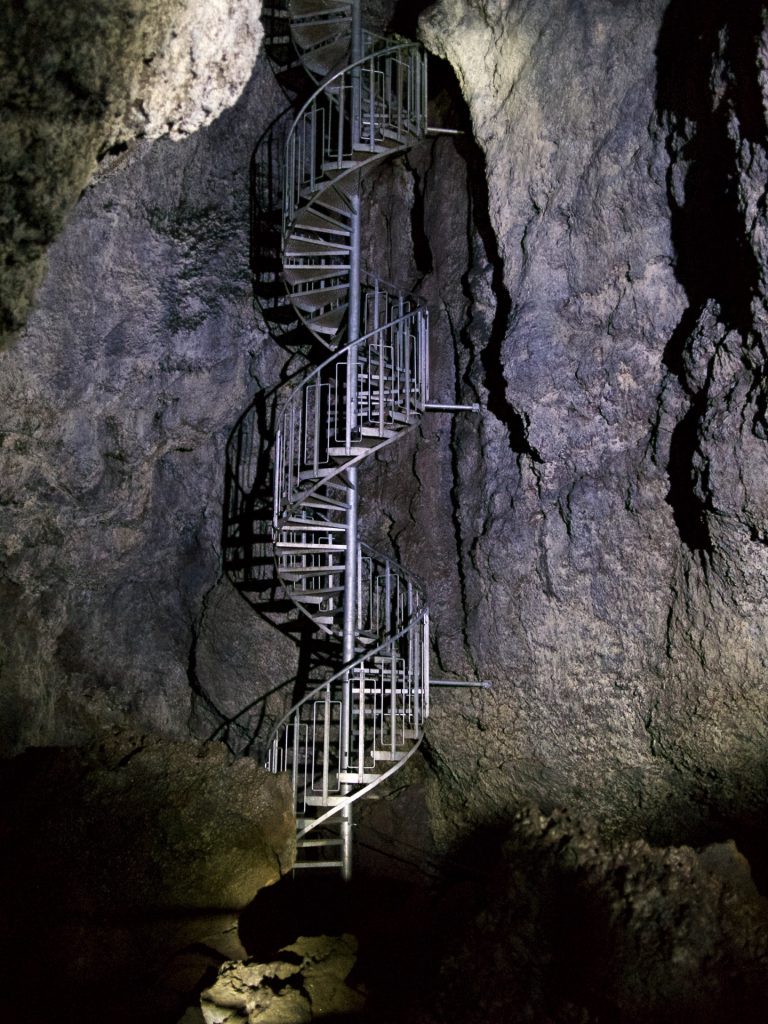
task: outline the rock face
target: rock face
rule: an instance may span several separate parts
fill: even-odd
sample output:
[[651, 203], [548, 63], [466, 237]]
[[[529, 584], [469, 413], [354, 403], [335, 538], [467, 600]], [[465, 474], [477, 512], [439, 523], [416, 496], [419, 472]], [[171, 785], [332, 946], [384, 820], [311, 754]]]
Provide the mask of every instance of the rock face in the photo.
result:
[[85, 748], [34, 749], [0, 765], [0, 793], [3, 805], [0, 911], [11, 1006], [36, 1016], [32, 992], [39, 983], [40, 953], [43, 949], [47, 996], [65, 1015], [87, 1020], [163, 1020], [178, 1000], [182, 1007], [209, 964], [200, 960], [201, 949], [238, 953], [236, 914], [265, 886], [273, 884], [292, 866], [295, 856], [295, 824], [287, 779], [266, 772], [246, 757], [234, 762], [223, 744], [173, 743], [156, 737], [115, 735]]
[[755, 1023], [762, 1020], [768, 985], [768, 904], [742, 884], [742, 859], [731, 843], [697, 853], [688, 847], [655, 849], [640, 841], [617, 844], [602, 843], [593, 825], [578, 824], [561, 812], [549, 817], [529, 808], [518, 815], [502, 843], [473, 858], [463, 887], [452, 892], [453, 904], [441, 926], [445, 943], [434, 950], [437, 972], [425, 985], [434, 997], [400, 1019], [428, 1024], [454, 1020], [465, 1022], [517, 1019], [541, 1022], [588, 1022], [608, 1019], [626, 1024], [698, 1020], [712, 1024], [734, 1019]]
[[228, 584], [221, 565], [226, 436], [262, 382], [273, 384], [285, 353], [265, 343], [251, 304], [248, 260], [249, 164], [254, 141], [285, 100], [267, 66], [261, 64], [241, 101], [209, 127], [182, 141], [139, 142], [84, 194], [49, 254], [49, 271], [27, 330], [0, 358], [0, 529], [3, 539], [0, 642], [2, 750], [9, 753], [28, 744], [84, 742], [99, 723], [136, 724], [184, 737], [193, 728], [203, 739], [276, 682], [291, 677], [295, 646], [251, 612]]
[[[474, 824], [508, 817], [522, 798], [589, 810], [607, 832], [697, 843], [761, 824], [764, 818], [766, 713], [764, 612], [768, 598], [765, 387], [765, 43], [761, 4], [747, 2], [734, 15], [724, 2], [571, 0], [444, 0], [422, 16], [422, 38], [453, 65], [463, 98], [446, 78], [432, 114], [466, 136], [440, 139], [383, 169], [366, 203], [368, 263], [385, 277], [420, 287], [433, 308], [433, 399], [483, 402], [482, 418], [435, 416], [402, 445], [385, 451], [363, 481], [364, 537], [424, 577], [431, 596], [435, 674], [492, 680], [493, 690], [435, 693], [426, 752], [433, 775], [431, 810], [441, 843]], [[248, 260], [249, 173], [254, 142], [288, 103], [263, 59], [238, 102], [207, 127], [180, 141], [143, 139], [118, 155], [83, 194], [49, 253], [49, 271], [26, 329], [0, 362], [0, 528], [3, 534], [0, 711], [4, 749], [82, 741], [97, 725], [135, 722], [175, 735], [221, 736], [241, 750], [280, 712], [263, 698], [298, 675], [296, 647], [242, 601], [221, 570], [226, 436], [257, 391], [256, 444], [268, 437], [281, 384], [301, 369], [301, 358], [279, 349], [252, 308]], [[147, 115], [134, 114], [118, 85], [95, 150], [125, 136], [121, 117], [147, 137], [165, 117], [181, 132], [189, 116], [159, 114], [145, 77], [163, 62], [157, 56], [140, 73]], [[247, 4], [236, 4], [230, 27], [252, 23]], [[218, 80], [219, 63], [206, 61], [205, 82]], [[177, 111], [175, 85], [160, 89]]]
[[222, 744], [172, 743], [159, 738], [120, 736], [90, 748], [31, 750], [3, 764], [4, 854], [8, 859], [3, 875], [5, 907], [22, 891], [27, 911], [36, 898], [22, 880], [37, 876], [40, 905], [48, 905], [54, 891], [57, 915], [95, 915], [161, 911], [241, 910], [259, 889], [278, 880], [291, 867], [295, 854], [295, 828], [286, 778], [268, 773], [246, 757], [232, 761]]
[[0, 12], [0, 32], [4, 48], [0, 98], [3, 107], [4, 141], [0, 170], [3, 204], [0, 215], [3, 275], [0, 296], [0, 334], [17, 330], [24, 322], [27, 306], [44, 270], [40, 260], [101, 158], [133, 138], [181, 137], [207, 124], [236, 100], [249, 78], [262, 36], [259, 3], [237, 3], [230, 0], [119, 0], [111, 3], [81, 0], [60, 7], [41, 0], [5, 1]]
[[[505, 816], [520, 794], [535, 792], [545, 805], [589, 806], [609, 829], [643, 830], [663, 840], [702, 836], [726, 822], [761, 816], [765, 789], [766, 641], [762, 625], [768, 594], [764, 429], [766, 92], [760, 3], [731, 12], [726, 4], [651, 0], [629, 5], [606, 2], [466, 3], [444, 0], [421, 18], [425, 44], [451, 62], [466, 100], [487, 181], [487, 219], [478, 203], [465, 249], [468, 316], [457, 346], [457, 377], [488, 406], [482, 421], [454, 425], [453, 522], [443, 528], [440, 562], [458, 566], [463, 651], [455, 643], [446, 667], [494, 680], [492, 693], [436, 699], [430, 740], [443, 785], [475, 820]], [[437, 273], [443, 251], [456, 260], [457, 217], [425, 224]], [[418, 534], [438, 546], [430, 505], [403, 537], [403, 562], [415, 564], [406, 544]], [[440, 612], [434, 614], [439, 651], [442, 633]]]
[[224, 1024], [240, 1021], [250, 1024], [306, 1024], [313, 1020], [337, 1015], [341, 1017], [362, 1010], [365, 996], [344, 982], [354, 965], [357, 944], [352, 934], [337, 937], [321, 936], [300, 938], [282, 951], [287, 956], [282, 960], [260, 965], [252, 960], [224, 963], [213, 985], [201, 994], [201, 1007], [205, 1024]]

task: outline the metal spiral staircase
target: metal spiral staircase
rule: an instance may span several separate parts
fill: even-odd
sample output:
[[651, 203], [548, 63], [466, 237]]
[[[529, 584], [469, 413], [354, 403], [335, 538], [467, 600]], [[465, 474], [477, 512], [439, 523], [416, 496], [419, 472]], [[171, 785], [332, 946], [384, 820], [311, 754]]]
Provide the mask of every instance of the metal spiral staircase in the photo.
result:
[[346, 878], [351, 875], [353, 806], [406, 763], [419, 746], [429, 708], [429, 618], [424, 592], [418, 581], [392, 559], [377, 553], [358, 540], [358, 464], [417, 425], [428, 403], [428, 312], [423, 303], [362, 270], [360, 256], [360, 179], [380, 162], [412, 146], [426, 135], [426, 56], [417, 44], [384, 39], [362, 31], [359, 0], [289, 0], [270, 12], [281, 16], [303, 65], [319, 85], [299, 111], [288, 134], [285, 156], [282, 221], [282, 272], [288, 299], [297, 316], [331, 354], [305, 377], [284, 404], [275, 442], [273, 532], [276, 572], [287, 594], [318, 631], [339, 643], [339, 670], [304, 694], [277, 725], [268, 741], [267, 768], [291, 773], [298, 826], [298, 867], [338, 867]]

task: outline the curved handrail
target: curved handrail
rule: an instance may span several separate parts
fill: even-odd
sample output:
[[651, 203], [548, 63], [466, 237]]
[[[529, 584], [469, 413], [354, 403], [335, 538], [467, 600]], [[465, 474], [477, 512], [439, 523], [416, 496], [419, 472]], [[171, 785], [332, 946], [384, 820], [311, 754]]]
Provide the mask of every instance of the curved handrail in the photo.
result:
[[[276, 446], [280, 453], [279, 465], [275, 475], [276, 519], [282, 510], [292, 505], [295, 497], [307, 496], [311, 487], [300, 487], [303, 473], [305, 481], [310, 473], [317, 481], [321, 465], [328, 462], [328, 455], [335, 443], [348, 457], [348, 461], [338, 466], [335, 473], [327, 473], [324, 480], [339, 475], [347, 467], [374, 450], [373, 444], [364, 455], [354, 453], [356, 437], [351, 417], [345, 417], [342, 437], [338, 433], [339, 424], [324, 411], [319, 397], [314, 404], [312, 459], [306, 457], [306, 442], [299, 434], [308, 389], [314, 387], [322, 395], [321, 388], [350, 391], [351, 387], [364, 385], [365, 381], [358, 373], [359, 366], [371, 352], [375, 341], [381, 340], [378, 351], [383, 380], [378, 391], [367, 395], [367, 407], [382, 429], [397, 422], [398, 417], [412, 422], [423, 410], [429, 399], [426, 342], [428, 316], [426, 308], [418, 308], [370, 331], [359, 340], [348, 344], [323, 361], [287, 397], [281, 414]], [[385, 365], [383, 350], [394, 331], [401, 349], [391, 363]], [[321, 383], [324, 373], [332, 368], [342, 368], [341, 379], [333, 383]], [[394, 436], [384, 438], [375, 448], [384, 447], [394, 440]], [[357, 431], [369, 421], [363, 412], [357, 425]], [[302, 429], [308, 430], [305, 417]], [[346, 358], [354, 353], [354, 360]]]
[[414, 42], [402, 42], [381, 50], [376, 50], [366, 54], [354, 62], [349, 64], [322, 81], [317, 88], [304, 103], [298, 112], [289, 131], [289, 136], [307, 110], [312, 104], [315, 99], [328, 92], [328, 88], [336, 81], [346, 76], [352, 71], [366, 63], [373, 57], [384, 57], [392, 55], [401, 50], [409, 49], [420, 54], [422, 49], [419, 44]]
[[[305, 125], [306, 118], [318, 101], [324, 98], [339, 108], [339, 129], [336, 140], [339, 150], [336, 158], [341, 168], [344, 133], [341, 127], [344, 115], [344, 81], [357, 71], [364, 73], [367, 65], [407, 53], [423, 62], [423, 51], [417, 43], [405, 42], [369, 53], [326, 78], [304, 103], [295, 117], [286, 137], [285, 168], [293, 172], [295, 162], [290, 155], [297, 151], [296, 138], [299, 128]], [[411, 92], [416, 108], [412, 111], [402, 105], [398, 106], [399, 123], [392, 128], [400, 133], [404, 144], [407, 136], [423, 134], [426, 128], [426, 74]], [[283, 212], [283, 233], [286, 237], [294, 214], [300, 204], [296, 202], [295, 181], [291, 180], [285, 190]], [[374, 138], [372, 130], [367, 140], [359, 130], [363, 127], [362, 109], [353, 112], [352, 122], [357, 122], [358, 131], [353, 139], [351, 132], [346, 149], [351, 153], [361, 138], [368, 143], [372, 153], [374, 149]], [[408, 122], [416, 124], [416, 132], [405, 131], [405, 121], [402, 115], [408, 109]], [[380, 73], [371, 67], [368, 73], [369, 82]], [[314, 158], [317, 154], [316, 147], [312, 144], [307, 148]], [[349, 171], [356, 171], [359, 167], [352, 167]], [[318, 126], [313, 123], [314, 134]], [[321, 159], [320, 166], [328, 162]]]
[[306, 694], [274, 725], [266, 743], [266, 748], [270, 749], [281, 730], [299, 710], [303, 706], [314, 700], [328, 687], [339, 680], [369, 659], [376, 656], [386, 648], [397, 642], [411, 632], [414, 626], [423, 620], [428, 613], [428, 609], [424, 606], [417, 613], [413, 619], [395, 634], [386, 638], [377, 648], [367, 649], [358, 655], [351, 661], [340, 668], [331, 676]]
[[[424, 738], [422, 733], [414, 742], [404, 756], [379, 775], [376, 780], [366, 784], [360, 789], [349, 795], [346, 802], [348, 806], [365, 796], [400, 769], [418, 750]], [[297, 839], [301, 839], [310, 832], [330, 819], [338, 812], [338, 808], [332, 807], [296, 833]]]

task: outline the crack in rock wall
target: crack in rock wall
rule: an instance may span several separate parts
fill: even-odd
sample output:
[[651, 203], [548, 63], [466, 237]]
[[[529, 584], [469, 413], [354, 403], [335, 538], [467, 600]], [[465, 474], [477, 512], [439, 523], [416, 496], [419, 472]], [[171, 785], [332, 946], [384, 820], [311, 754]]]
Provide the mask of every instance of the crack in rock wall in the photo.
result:
[[[455, 496], [469, 661], [494, 690], [436, 698], [430, 729], [431, 755], [444, 789], [435, 811], [446, 827], [507, 816], [520, 796], [593, 810], [607, 831], [643, 831], [661, 840], [695, 839], [760, 816], [765, 788], [765, 524], [764, 361], [765, 49], [759, 3], [731, 16], [722, 3], [505, 3], [444, 0], [421, 17], [421, 36], [456, 70], [485, 166], [492, 245], [468, 267], [470, 379], [488, 407], [480, 424], [457, 421], [454, 431]], [[453, 236], [432, 225], [432, 252], [453, 246]], [[720, 265], [739, 258], [728, 274], [704, 265], [718, 251]]]
[[[765, 41], [760, 3], [731, 16], [723, 2], [513, 2], [444, 0], [421, 18], [423, 40], [454, 67], [463, 101], [446, 86], [436, 120], [469, 134], [435, 141], [382, 169], [367, 200], [369, 260], [386, 278], [420, 289], [432, 307], [434, 399], [485, 404], [483, 417], [430, 415], [415, 433], [364, 471], [364, 535], [425, 577], [433, 604], [434, 674], [492, 679], [492, 691], [436, 691], [426, 752], [435, 777], [431, 812], [443, 842], [474, 823], [507, 817], [521, 799], [590, 810], [608, 831], [695, 842], [761, 817], [765, 781], [766, 434], [765, 351]], [[248, 262], [248, 178], [253, 144], [286, 103], [263, 60], [236, 105], [188, 139], [150, 141], [151, 125], [132, 126], [147, 136], [104, 161], [103, 172], [81, 197], [49, 254], [49, 269], [25, 331], [0, 357], [0, 528], [3, 533], [0, 708], [4, 751], [34, 743], [78, 743], [109, 722], [204, 738], [272, 688], [296, 676], [297, 648], [241, 601], [222, 572], [221, 525], [226, 438], [253, 394], [298, 373], [299, 358], [285, 357], [252, 309]], [[125, 135], [93, 130], [95, 152]]]

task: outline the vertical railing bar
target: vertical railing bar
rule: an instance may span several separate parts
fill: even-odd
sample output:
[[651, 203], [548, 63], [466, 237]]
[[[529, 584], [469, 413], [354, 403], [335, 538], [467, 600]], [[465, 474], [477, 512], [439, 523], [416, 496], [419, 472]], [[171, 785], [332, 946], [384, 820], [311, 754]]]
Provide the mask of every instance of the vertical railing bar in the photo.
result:
[[365, 745], [366, 735], [365, 702], [367, 688], [366, 683], [367, 673], [366, 662], [362, 662], [358, 667], [358, 676], [359, 680], [358, 691], [358, 771], [361, 778], [365, 765]]
[[330, 686], [326, 685], [324, 694], [323, 709], [323, 741], [322, 764], [322, 792], [323, 802], [327, 805], [329, 793], [329, 786], [330, 742]]
[[322, 383], [318, 377], [317, 394], [314, 411], [313, 438], [313, 475], [317, 478], [319, 467], [320, 447], [319, 449], [321, 423], [320, 414], [322, 406]]

